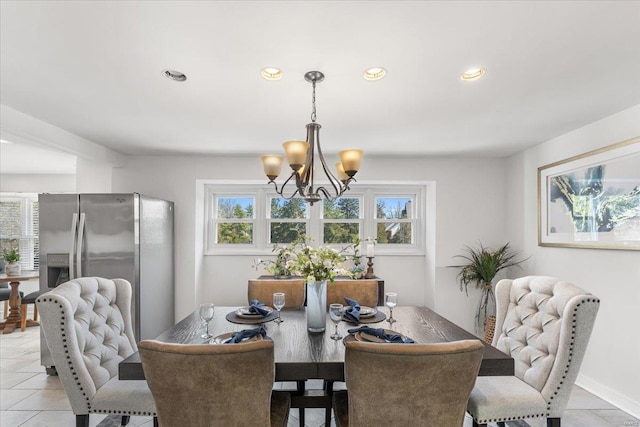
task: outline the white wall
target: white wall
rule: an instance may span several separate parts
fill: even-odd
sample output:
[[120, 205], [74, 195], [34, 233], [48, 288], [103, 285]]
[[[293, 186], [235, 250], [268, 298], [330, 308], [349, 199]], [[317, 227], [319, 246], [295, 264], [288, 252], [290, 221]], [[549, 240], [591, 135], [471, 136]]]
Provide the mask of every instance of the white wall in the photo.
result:
[[[425, 257], [376, 257], [376, 273], [385, 279], [386, 289], [399, 291], [401, 303], [419, 305], [426, 304], [467, 329], [472, 330], [478, 294], [474, 291], [469, 298], [459, 291], [455, 278], [457, 270], [445, 267], [456, 263], [452, 256], [461, 253], [462, 246], [480, 241], [492, 246], [504, 243], [506, 215], [504, 211], [506, 185], [504, 179], [504, 159], [387, 158], [365, 158], [364, 165], [358, 176], [359, 181], [436, 181], [437, 246], [431, 265]], [[135, 192], [175, 201], [176, 259], [176, 320], [188, 315], [200, 301], [212, 301], [218, 304], [243, 304], [246, 300], [246, 282], [258, 274], [252, 267], [254, 256], [202, 256], [202, 244], [195, 236], [201, 236], [202, 217], [197, 216], [196, 202], [202, 203], [201, 196], [196, 197], [196, 179], [231, 179], [266, 180], [262, 175], [262, 168], [259, 157], [172, 157], [130, 156], [125, 167], [113, 169], [113, 192]], [[434, 271], [432, 278], [428, 278], [428, 266]]]
[[111, 164], [96, 162], [78, 157], [76, 165], [76, 193], [108, 193], [112, 192], [112, 171], [113, 167]]
[[638, 310], [640, 306], [640, 251], [627, 251], [537, 247], [537, 168], [541, 166], [634, 137], [640, 135], [640, 105], [594, 123], [515, 155], [508, 159], [508, 192], [506, 209], [508, 213], [508, 235], [512, 242], [532, 256], [528, 269], [534, 274], [555, 276], [573, 282], [601, 298], [601, 306], [578, 382], [582, 386], [635, 416], [640, 417], [640, 325], [638, 319]]
[[72, 174], [2, 174], [0, 177], [0, 192], [45, 193], [59, 193], [63, 192], [70, 193], [75, 193], [76, 177]]

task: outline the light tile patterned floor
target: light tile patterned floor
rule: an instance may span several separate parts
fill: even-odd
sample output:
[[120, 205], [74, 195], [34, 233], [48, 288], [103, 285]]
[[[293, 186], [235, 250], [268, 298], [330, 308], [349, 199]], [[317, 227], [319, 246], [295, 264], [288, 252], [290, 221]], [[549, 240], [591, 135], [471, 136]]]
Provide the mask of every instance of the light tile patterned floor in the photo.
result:
[[[68, 401], [58, 378], [47, 376], [39, 362], [39, 327], [6, 335], [0, 335], [0, 427], [71, 427], [75, 425], [75, 417], [71, 411]], [[571, 398], [562, 420], [563, 427], [583, 427], [640, 426], [640, 421], [595, 396], [576, 386], [572, 392]], [[324, 427], [324, 409], [307, 409], [305, 423], [309, 427]], [[91, 426], [108, 427], [119, 425], [116, 419], [98, 415], [90, 416]], [[510, 427], [542, 427], [546, 425], [541, 419], [528, 422], [508, 423]], [[150, 417], [131, 417], [130, 426], [153, 426]], [[293, 427], [299, 426], [298, 409], [292, 409], [288, 426]], [[472, 427], [471, 419], [467, 417], [463, 427]], [[322, 382], [316, 381], [311, 387], [320, 387]]]

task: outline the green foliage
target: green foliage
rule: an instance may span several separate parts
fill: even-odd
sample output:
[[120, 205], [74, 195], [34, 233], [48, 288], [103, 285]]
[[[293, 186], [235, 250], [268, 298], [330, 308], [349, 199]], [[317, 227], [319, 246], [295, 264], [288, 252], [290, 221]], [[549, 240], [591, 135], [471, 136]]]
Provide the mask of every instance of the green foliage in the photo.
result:
[[[249, 244], [253, 242], [253, 224], [245, 222], [221, 222], [218, 224], [217, 237], [218, 244]], [[238, 219], [253, 218], [253, 205], [248, 205], [244, 209], [240, 203], [234, 203], [233, 199], [220, 199], [218, 206], [218, 218], [229, 219]]]
[[476, 314], [476, 326], [479, 331], [483, 330], [486, 319], [488, 306], [490, 301], [494, 300], [493, 287], [492, 282], [498, 272], [506, 268], [517, 266], [525, 260], [515, 261], [518, 253], [511, 250], [508, 242], [496, 251], [485, 247], [480, 242], [477, 248], [465, 246], [466, 255], [457, 255], [456, 258], [462, 258], [468, 261], [467, 264], [456, 266], [462, 268], [457, 277], [462, 292], [463, 287], [468, 296], [468, 288], [469, 284], [475, 283], [476, 288], [480, 288], [482, 291], [481, 299]]
[[3, 249], [3, 256], [4, 260], [8, 263], [18, 262], [20, 259], [20, 254], [14, 249]]
[[295, 263], [292, 264], [292, 270], [302, 276], [307, 282], [311, 282], [328, 280], [333, 282], [336, 276], [341, 275], [350, 275], [348, 271], [341, 266], [345, 259], [338, 251], [332, 248], [326, 247], [313, 248], [307, 244], [307, 239], [303, 239], [295, 243], [293, 249], [296, 254]]
[[457, 255], [456, 258], [462, 258], [468, 261], [468, 264], [457, 266], [462, 268], [457, 277], [458, 279], [461, 292], [464, 288], [468, 295], [468, 284], [475, 283], [477, 288], [482, 288], [491, 287], [492, 282], [497, 273], [503, 269], [518, 265], [525, 260], [515, 261], [518, 253], [509, 249], [509, 242], [495, 251], [485, 247], [480, 242], [477, 248], [465, 246], [466, 255]]

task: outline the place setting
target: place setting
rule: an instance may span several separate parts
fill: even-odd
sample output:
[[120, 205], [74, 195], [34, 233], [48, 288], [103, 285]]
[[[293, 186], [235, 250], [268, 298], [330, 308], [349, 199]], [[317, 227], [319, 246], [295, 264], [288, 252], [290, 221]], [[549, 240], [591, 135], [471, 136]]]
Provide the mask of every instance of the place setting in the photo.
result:
[[381, 343], [406, 344], [416, 343], [413, 339], [390, 329], [378, 328], [373, 328], [366, 326], [362, 326], [359, 328], [353, 328], [348, 330], [349, 334], [344, 338], [343, 342], [356, 341], [362, 342]]
[[260, 341], [267, 338], [266, 331], [263, 327], [252, 329], [247, 329], [236, 332], [230, 332], [219, 335], [211, 338], [207, 343], [217, 345], [224, 344], [234, 344], [248, 342]]
[[344, 299], [348, 306], [341, 306], [343, 309], [342, 320], [349, 323], [356, 324], [368, 324], [381, 322], [386, 319], [386, 315], [375, 307], [361, 306], [356, 300], [346, 297]]
[[225, 316], [226, 320], [233, 323], [242, 324], [260, 324], [279, 319], [279, 314], [280, 310], [275, 310], [271, 307], [257, 300], [252, 300], [249, 306], [239, 308], [229, 313]]

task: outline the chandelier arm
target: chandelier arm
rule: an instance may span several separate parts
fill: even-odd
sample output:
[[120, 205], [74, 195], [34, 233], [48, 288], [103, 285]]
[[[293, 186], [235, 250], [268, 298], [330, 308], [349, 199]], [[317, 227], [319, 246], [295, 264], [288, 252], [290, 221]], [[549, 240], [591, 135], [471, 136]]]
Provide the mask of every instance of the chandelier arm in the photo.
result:
[[278, 189], [277, 183], [272, 180], [268, 182], [272, 184], [273, 182], [276, 193], [286, 200], [290, 200], [295, 197], [296, 194], [300, 194], [302, 195], [303, 194], [299, 193], [299, 188], [295, 188], [297, 189], [289, 196], [284, 195], [285, 188], [287, 184], [292, 179], [294, 175], [298, 174], [294, 171], [289, 177], [280, 187], [280, 189]]
[[316, 134], [316, 143], [320, 160], [325, 174], [329, 180], [336, 193], [335, 199], [339, 196], [344, 193], [345, 189], [343, 185], [331, 172], [328, 168], [325, 161], [320, 144], [319, 135], [319, 130]]
[[336, 196], [331, 195], [326, 189], [326, 188], [322, 186], [323, 187], [318, 187], [316, 193], [320, 193], [324, 194], [325, 198], [329, 200], [333, 201], [340, 197], [340, 193]]

